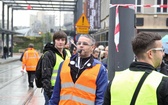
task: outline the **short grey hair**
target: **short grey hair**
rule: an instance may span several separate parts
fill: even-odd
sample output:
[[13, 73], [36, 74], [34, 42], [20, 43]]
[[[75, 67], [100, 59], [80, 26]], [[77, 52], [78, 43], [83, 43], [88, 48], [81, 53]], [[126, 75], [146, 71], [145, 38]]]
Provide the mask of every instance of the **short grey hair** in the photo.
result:
[[79, 39], [81, 37], [85, 37], [91, 40], [93, 46], [94, 44], [95, 46], [96, 40], [89, 34], [84, 34], [80, 35]]

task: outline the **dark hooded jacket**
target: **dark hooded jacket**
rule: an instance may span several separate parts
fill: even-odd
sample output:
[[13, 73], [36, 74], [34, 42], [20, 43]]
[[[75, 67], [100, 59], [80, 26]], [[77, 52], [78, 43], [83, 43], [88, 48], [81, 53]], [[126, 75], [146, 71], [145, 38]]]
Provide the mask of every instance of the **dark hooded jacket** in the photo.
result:
[[[61, 55], [59, 51], [55, 48], [53, 44], [49, 43], [47, 43], [46, 46], [45, 46], [43, 51], [44, 53], [42, 61], [42, 82], [44, 91], [46, 92], [48, 97], [50, 98], [52, 94], [53, 88], [51, 85], [51, 81], [50, 81], [51, 79], [53, 68], [55, 65], [57, 60], [56, 59], [56, 54], [57, 54], [63, 58], [65, 60], [67, 54], [66, 53], [65, 48], [63, 51], [63, 56]], [[54, 54], [51, 54], [52, 53]]]

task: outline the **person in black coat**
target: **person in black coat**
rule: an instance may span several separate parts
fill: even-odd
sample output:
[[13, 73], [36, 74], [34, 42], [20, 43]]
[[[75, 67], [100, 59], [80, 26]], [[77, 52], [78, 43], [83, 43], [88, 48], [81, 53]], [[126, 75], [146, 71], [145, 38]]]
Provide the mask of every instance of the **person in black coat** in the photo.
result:
[[4, 51], [4, 55], [3, 58], [6, 59], [8, 55], [8, 49], [5, 45], [3, 51]]
[[165, 53], [165, 55], [162, 61], [162, 63], [160, 67], [159, 69], [158, 67], [159, 72], [163, 74], [168, 75], [168, 54]]

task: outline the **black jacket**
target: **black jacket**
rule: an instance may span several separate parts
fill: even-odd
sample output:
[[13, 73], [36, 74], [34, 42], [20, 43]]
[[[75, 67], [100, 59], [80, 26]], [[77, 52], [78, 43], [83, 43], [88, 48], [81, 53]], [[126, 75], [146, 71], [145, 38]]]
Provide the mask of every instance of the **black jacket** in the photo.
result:
[[164, 75], [168, 75], [168, 60], [167, 62], [165, 58], [163, 58], [160, 68], [159, 72], [160, 70], [160, 73], [166, 74]]
[[[157, 98], [158, 104], [156, 105], [168, 105], [168, 77], [163, 77], [161, 82], [157, 89]], [[132, 71], [143, 71], [147, 70], [151, 71], [156, 69], [155, 68], [149, 64], [141, 62], [134, 62], [130, 65], [129, 69]], [[112, 96], [111, 98], [110, 91], [112, 81], [111, 80], [108, 86], [105, 94], [104, 101], [103, 105], [111, 105], [111, 101], [110, 103]]]
[[[43, 59], [42, 60], [42, 82], [44, 90], [47, 94], [49, 98], [50, 98], [52, 94], [53, 88], [51, 85], [51, 81], [50, 81], [51, 79], [53, 68], [55, 65], [57, 61], [56, 58], [56, 57], [57, 56], [53, 56], [53, 54], [50, 54], [53, 52], [54, 54], [55, 55], [56, 54], [60, 55], [65, 61], [66, 55], [67, 55], [65, 50], [63, 50], [63, 57], [58, 50], [53, 46], [55, 45], [50, 44], [52, 45], [49, 45], [47, 44], [44, 49], [43, 51], [44, 51]], [[50, 49], [51, 51], [49, 51]]]

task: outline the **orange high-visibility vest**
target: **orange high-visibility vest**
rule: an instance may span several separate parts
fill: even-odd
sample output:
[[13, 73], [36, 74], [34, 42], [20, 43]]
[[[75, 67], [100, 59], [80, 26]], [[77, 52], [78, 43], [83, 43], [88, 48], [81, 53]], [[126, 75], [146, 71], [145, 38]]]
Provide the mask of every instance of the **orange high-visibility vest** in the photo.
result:
[[36, 69], [37, 64], [39, 59], [39, 55], [37, 51], [33, 48], [28, 48], [28, 50], [24, 53], [23, 58], [22, 64], [22, 68], [23, 70], [25, 66], [26, 67], [26, 71], [35, 71]]
[[61, 83], [61, 87], [60, 98], [59, 105], [93, 105], [95, 104], [96, 94], [96, 82], [97, 76], [99, 72], [100, 68], [100, 64], [98, 64], [94, 66], [91, 68], [84, 70], [75, 83], [73, 81], [70, 72], [70, 67], [68, 65], [70, 61], [69, 58], [67, 61], [66, 59], [62, 65], [62, 68], [60, 74]]

